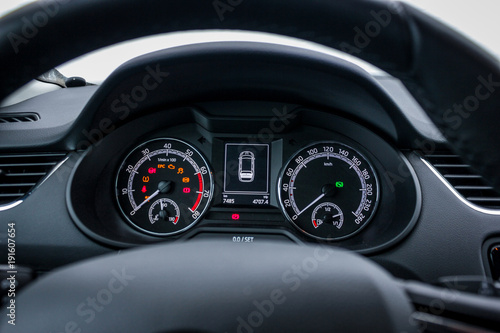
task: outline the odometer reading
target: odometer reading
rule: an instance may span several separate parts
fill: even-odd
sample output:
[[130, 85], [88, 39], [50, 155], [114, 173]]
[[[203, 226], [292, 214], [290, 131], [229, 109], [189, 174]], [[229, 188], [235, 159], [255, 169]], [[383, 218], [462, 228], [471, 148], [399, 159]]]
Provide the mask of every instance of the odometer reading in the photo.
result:
[[172, 235], [183, 231], [196, 223], [207, 209], [213, 194], [213, 185], [212, 174], [207, 163], [201, 154], [192, 146], [182, 141], [175, 139], [167, 138], [152, 140], [138, 146], [126, 157], [119, 170], [116, 183], [116, 193], [119, 206], [123, 214], [132, 225], [145, 232], [158, 235]]
[[316, 238], [326, 240], [337, 240], [351, 236], [363, 228], [371, 219], [376, 209], [378, 201], [378, 186], [376, 174], [370, 164], [359, 152], [348, 146], [335, 142], [320, 142], [305, 148], [295, 154], [283, 169], [278, 186], [279, 200], [283, 211], [288, 220], [305, 233]]

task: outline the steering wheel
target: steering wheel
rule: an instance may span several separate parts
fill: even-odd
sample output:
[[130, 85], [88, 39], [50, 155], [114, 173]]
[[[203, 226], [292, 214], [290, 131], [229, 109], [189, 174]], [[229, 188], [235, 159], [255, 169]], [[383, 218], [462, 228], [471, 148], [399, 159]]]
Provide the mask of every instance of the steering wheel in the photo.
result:
[[[240, 332], [300, 330], [317, 331], [415, 331], [409, 320], [412, 310], [407, 297], [388, 274], [374, 264], [354, 254], [329, 248], [275, 244], [255, 244], [248, 248], [209, 242], [191, 242], [155, 246], [88, 261], [52, 273], [29, 286], [19, 297], [23, 316], [15, 327], [2, 323], [2, 332], [60, 331], [77, 332], [141, 331], [146, 332], [201, 331], [213, 332], [235, 330]], [[497, 60], [463, 37], [409, 5], [385, 1], [357, 0], [330, 1], [314, 0], [223, 0], [207, 1], [62, 0], [58, 1], [38, 1], [2, 19], [0, 49], [1, 74], [0, 99], [4, 97], [34, 77], [74, 57], [117, 42], [159, 33], [200, 29], [236, 29], [274, 33], [312, 41], [353, 54], [367, 61], [400, 79], [459, 154], [500, 190], [500, 155], [496, 146], [500, 139], [498, 132], [500, 72]]]

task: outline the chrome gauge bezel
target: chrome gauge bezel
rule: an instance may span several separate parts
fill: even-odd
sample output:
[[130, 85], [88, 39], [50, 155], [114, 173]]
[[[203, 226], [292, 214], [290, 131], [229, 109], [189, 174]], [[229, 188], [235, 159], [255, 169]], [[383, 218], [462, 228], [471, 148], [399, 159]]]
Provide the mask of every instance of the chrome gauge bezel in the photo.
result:
[[[378, 175], [373, 165], [364, 153], [360, 152], [360, 148], [354, 148], [350, 145], [337, 141], [332, 140], [330, 141], [319, 141], [313, 142], [301, 148], [292, 154], [280, 171], [277, 189], [279, 207], [286, 219], [298, 230], [309, 237], [323, 241], [338, 241], [352, 237], [359, 233], [368, 226], [376, 214], [378, 208], [381, 195], [381, 189], [379, 185]], [[363, 164], [370, 168], [371, 173], [370, 173], [373, 178], [373, 185], [375, 188], [374, 202], [372, 203], [373, 207], [370, 211], [370, 215], [363, 221], [362, 225], [353, 232], [339, 237], [322, 237], [309, 232], [299, 225], [299, 223], [294, 220], [285, 207], [284, 200], [290, 199], [290, 196], [284, 197], [284, 192], [282, 189], [286, 172], [292, 163], [299, 165], [295, 160], [303, 153], [319, 145], [333, 145], [346, 147], [347, 150], [355, 152], [357, 157], [361, 158]], [[323, 154], [325, 152], [319, 152], [313, 155]], [[316, 205], [323, 203], [322, 201], [318, 201]], [[360, 208], [362, 204], [362, 201], [360, 201]], [[314, 210], [314, 206], [310, 208]], [[296, 168], [293, 169], [295, 172]], [[291, 178], [291, 176], [286, 177]]]

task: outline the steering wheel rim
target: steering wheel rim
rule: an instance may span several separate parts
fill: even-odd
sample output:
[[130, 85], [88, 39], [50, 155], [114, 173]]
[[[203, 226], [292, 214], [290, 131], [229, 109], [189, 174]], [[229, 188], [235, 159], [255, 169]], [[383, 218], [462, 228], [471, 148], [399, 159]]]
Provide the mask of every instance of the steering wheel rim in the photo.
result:
[[[229, 2], [189, 0], [180, 2], [147, 0], [139, 2], [132, 0], [70, 0], [66, 1], [39, 1], [5, 17], [0, 32], [5, 37], [0, 42], [0, 60], [2, 64], [0, 98], [4, 97], [34, 77], [63, 62], [90, 51], [121, 41], [153, 34], [198, 29], [239, 29], [274, 33], [308, 40], [351, 53], [377, 66], [400, 79], [452, 145], [452, 148], [498, 189], [500, 189], [500, 158], [495, 143], [500, 141], [500, 132], [495, 128], [500, 119], [498, 89], [500, 85], [500, 69], [496, 59], [462, 36], [407, 4], [373, 0], [341, 1], [260, 0], [250, 1], [233, 0]], [[70, 49], [60, 40], [74, 40]], [[21, 70], [16, 64], [23, 63]]]
[[[500, 140], [500, 132], [495, 128], [500, 116], [496, 111], [500, 105], [497, 89], [500, 84], [500, 71], [496, 60], [471, 42], [410, 6], [405, 4], [366, 0], [350, 1], [331, 1], [267, 0], [215, 2], [191, 0], [180, 1], [126, 0], [72, 0], [67, 1], [42, 1], [27, 6], [3, 19], [0, 33], [6, 38], [0, 39], [0, 60], [3, 65], [0, 74], [4, 80], [0, 81], [0, 99], [4, 97], [34, 77], [63, 62], [101, 47], [133, 38], [159, 33], [200, 29], [239, 29], [275, 33], [308, 40], [352, 53], [386, 71], [401, 80], [457, 151], [500, 190], [500, 157], [494, 144]], [[163, 253], [202, 250], [204, 258], [213, 259], [220, 255], [220, 249], [212, 249], [206, 244], [192, 243], [171, 245], [130, 252], [123, 256], [106, 258], [99, 262], [107, 268], [122, 260], [131, 260], [130, 265], [140, 265], [141, 251], [145, 251], [153, 257]], [[241, 258], [256, 259], [256, 253], [267, 256], [268, 246], [275, 247], [276, 253], [268, 257], [276, 262], [287, 259], [283, 256], [289, 249], [283, 245], [256, 245], [255, 252], [235, 250], [231, 265], [237, 265]], [[79, 264], [42, 280], [53, 288], [68, 274], [85, 274], [85, 270], [95, 266], [96, 260], [86, 264]], [[404, 326], [407, 331], [414, 329], [407, 323], [403, 325], [400, 318], [408, 318], [410, 309], [407, 301], [401, 293], [391, 287], [389, 294], [395, 296], [404, 311], [395, 317], [400, 324], [388, 327], [387, 331]], [[43, 291], [43, 285], [36, 284], [25, 291], [26, 300], [41, 295], [34, 291]], [[297, 258], [306, 258], [312, 254], [309, 247], [294, 248]], [[335, 257], [344, 260], [358, 257], [339, 252]], [[381, 281], [380, 274], [376, 273], [377, 279], [367, 280], [371, 287]], [[362, 262], [360, 271], [352, 272], [353, 276], [372, 264]], [[60, 40], [73, 40], [73, 48], [69, 48]], [[188, 264], [195, 254], [181, 256]], [[453, 104], [463, 105], [461, 111], [455, 111]], [[214, 3], [227, 5], [217, 9]], [[327, 282], [326, 275], [326, 270], [321, 280]], [[81, 281], [81, 286], [90, 286]]]
[[75, 332], [255, 332], [300, 331], [329, 332], [333, 331], [380, 332], [416, 332], [416, 326], [411, 324], [412, 308], [404, 291], [393, 281], [391, 276], [377, 265], [354, 253], [322, 246], [298, 246], [292, 243], [270, 243], [265, 242], [245, 244], [225, 242], [193, 241], [186, 243], [164, 244], [126, 251], [120, 254], [90, 260], [60, 269], [28, 286], [17, 299], [23, 318], [16, 319], [16, 326], [9, 325], [4, 320], [0, 325], [2, 332], [66, 331]]

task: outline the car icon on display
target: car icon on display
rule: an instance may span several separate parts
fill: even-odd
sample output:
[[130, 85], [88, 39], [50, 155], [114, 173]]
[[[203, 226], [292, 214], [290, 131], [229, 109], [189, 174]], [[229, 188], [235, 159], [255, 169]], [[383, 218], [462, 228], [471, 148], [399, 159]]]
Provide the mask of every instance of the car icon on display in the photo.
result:
[[240, 182], [251, 182], [254, 180], [255, 170], [255, 157], [253, 153], [249, 151], [244, 151], [240, 153], [238, 160], [239, 160], [238, 177]]

